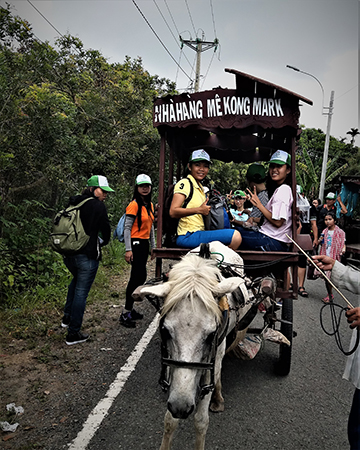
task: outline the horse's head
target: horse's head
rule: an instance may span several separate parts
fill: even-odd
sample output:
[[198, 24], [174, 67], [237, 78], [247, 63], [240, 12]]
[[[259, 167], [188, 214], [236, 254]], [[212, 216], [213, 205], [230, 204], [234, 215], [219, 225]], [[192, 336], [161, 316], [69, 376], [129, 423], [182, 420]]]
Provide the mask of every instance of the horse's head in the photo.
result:
[[[242, 278], [236, 277], [228, 278], [222, 280], [220, 272], [213, 260], [205, 260], [193, 254], [188, 254], [169, 272], [169, 281], [161, 285], [143, 288], [142, 293], [154, 295], [165, 298], [161, 316], [162, 360], [163, 366], [162, 381], [170, 386], [170, 392], [168, 402], [168, 409], [175, 418], [186, 418], [194, 409], [198, 397], [207, 393], [213, 388], [216, 352], [224, 320], [223, 315], [218, 303], [220, 298], [225, 294], [234, 291], [240, 284]], [[204, 389], [205, 384], [208, 390]]]

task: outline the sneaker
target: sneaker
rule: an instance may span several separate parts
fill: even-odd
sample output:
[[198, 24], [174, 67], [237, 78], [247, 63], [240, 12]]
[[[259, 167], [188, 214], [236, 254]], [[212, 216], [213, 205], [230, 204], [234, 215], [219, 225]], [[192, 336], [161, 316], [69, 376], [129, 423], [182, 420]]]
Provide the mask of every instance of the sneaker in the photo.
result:
[[68, 334], [66, 338], [66, 344], [68, 345], [72, 345], [85, 342], [85, 341], [89, 339], [90, 336], [87, 334], [81, 333], [79, 330], [79, 332], [71, 334], [68, 333]]
[[131, 315], [131, 312], [126, 312], [121, 314], [119, 320], [121, 325], [122, 325], [128, 328], [135, 328], [136, 326], [136, 324]]
[[134, 309], [132, 309], [131, 312], [131, 316], [132, 320], [139, 320], [143, 319], [143, 314], [142, 314], [138, 312]]
[[62, 319], [61, 326], [61, 327], [66, 328], [68, 328], [70, 323], [70, 316], [68, 315], [64, 315]]

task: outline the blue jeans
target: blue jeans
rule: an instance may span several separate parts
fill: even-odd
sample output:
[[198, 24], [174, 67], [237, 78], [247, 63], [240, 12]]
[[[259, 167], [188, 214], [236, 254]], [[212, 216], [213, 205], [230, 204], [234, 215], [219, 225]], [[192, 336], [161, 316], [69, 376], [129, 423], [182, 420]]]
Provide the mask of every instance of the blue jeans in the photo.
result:
[[97, 272], [99, 264], [99, 261], [93, 259], [89, 259], [85, 254], [80, 254], [64, 258], [64, 263], [73, 276], [73, 278], [68, 288], [67, 298], [64, 310], [64, 315], [70, 317], [69, 334], [72, 334], [80, 331], [86, 304], [87, 297]]
[[178, 236], [176, 242], [177, 246], [183, 248], [194, 248], [198, 247], [202, 243], [209, 243], [215, 241], [219, 241], [226, 245], [230, 244], [234, 233], [234, 229], [222, 229], [218, 230], [214, 230], [198, 231], [192, 233], [188, 232], [184, 235]]
[[276, 239], [267, 236], [259, 231], [249, 230], [239, 226], [238, 230], [241, 234], [242, 238], [242, 242], [239, 248], [241, 250], [246, 250], [269, 251], [280, 251], [282, 252], [290, 250], [287, 244]]

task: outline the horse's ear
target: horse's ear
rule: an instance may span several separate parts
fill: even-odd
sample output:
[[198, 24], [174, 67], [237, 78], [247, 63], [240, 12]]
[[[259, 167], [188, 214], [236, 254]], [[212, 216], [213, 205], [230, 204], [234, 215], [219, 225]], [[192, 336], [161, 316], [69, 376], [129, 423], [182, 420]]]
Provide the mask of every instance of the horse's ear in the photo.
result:
[[214, 290], [213, 294], [216, 296], [222, 296], [226, 294], [226, 293], [230, 293], [236, 290], [239, 286], [239, 285], [243, 283], [243, 279], [240, 277], [230, 277], [223, 280], [218, 284]]
[[166, 296], [170, 290], [171, 288], [171, 284], [167, 282], [162, 284], [151, 286], [145, 286], [140, 290], [140, 294], [142, 298], [146, 295], [151, 295], [162, 298]]

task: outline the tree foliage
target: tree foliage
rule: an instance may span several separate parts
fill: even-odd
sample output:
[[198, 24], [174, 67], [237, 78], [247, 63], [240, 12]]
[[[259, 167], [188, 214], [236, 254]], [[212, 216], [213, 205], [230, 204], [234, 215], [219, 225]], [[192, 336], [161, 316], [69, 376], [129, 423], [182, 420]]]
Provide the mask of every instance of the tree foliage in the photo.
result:
[[[312, 129], [303, 129], [300, 137], [296, 155], [296, 175], [297, 183], [303, 187], [305, 193], [308, 197], [315, 198], [318, 196], [321, 176], [324, 148], [326, 135], [319, 129], [310, 128]], [[325, 183], [325, 189], [331, 189], [333, 179], [340, 174], [343, 175], [353, 175], [360, 174], [357, 160], [354, 157], [354, 147], [350, 144], [348, 144], [331, 136], [330, 137]], [[356, 146], [355, 150], [358, 151]]]
[[[148, 73], [143, 67], [141, 58], [133, 59], [127, 57], [123, 63], [109, 64], [98, 50], [85, 50], [80, 39], [68, 35], [61, 37], [53, 47], [36, 39], [28, 22], [12, 15], [9, 7], [0, 9], [0, 234], [2, 252], [8, 251], [14, 255], [0, 277], [1, 286], [10, 279], [19, 286], [19, 266], [24, 263], [24, 254], [17, 258], [19, 248], [33, 248], [33, 241], [46, 247], [49, 231], [48, 220], [56, 209], [65, 204], [69, 196], [82, 190], [91, 174], [102, 174], [108, 177], [110, 184], [115, 187], [116, 192], [108, 202], [108, 208], [114, 223], [119, 218], [133, 188], [135, 176], [140, 172], [147, 172], [157, 185], [160, 141], [157, 131], [152, 126], [153, 98], [174, 91], [175, 85], [170, 81]], [[31, 239], [25, 222], [19, 221], [20, 210], [26, 208], [32, 218], [43, 220], [42, 226], [32, 227]], [[18, 233], [30, 242], [20, 244], [16, 237]], [[24, 208], [30, 201], [31, 207]]]

